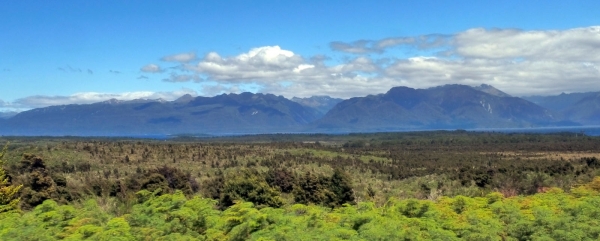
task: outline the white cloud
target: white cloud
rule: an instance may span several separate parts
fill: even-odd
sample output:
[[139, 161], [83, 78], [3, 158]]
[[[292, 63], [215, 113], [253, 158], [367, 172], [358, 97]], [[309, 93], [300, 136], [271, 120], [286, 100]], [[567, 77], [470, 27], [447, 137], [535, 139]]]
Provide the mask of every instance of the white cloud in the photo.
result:
[[367, 72], [377, 72], [378, 70], [378, 66], [374, 64], [372, 60], [368, 58], [364, 57], [358, 57], [358, 58], [351, 60], [348, 62], [342, 65], [335, 66], [333, 69], [344, 73], [350, 73], [358, 71]]
[[360, 57], [349, 60], [345, 63], [333, 66], [324, 66], [322, 57], [307, 59], [288, 50], [282, 49], [278, 46], [263, 46], [265, 47], [254, 48], [245, 53], [229, 57], [224, 57], [212, 51], [196, 64], [192, 65], [186, 65], [186, 69], [191, 70], [203, 76], [209, 81], [216, 82], [217, 86], [206, 86], [206, 93], [219, 93], [224, 90], [234, 87], [240, 90], [246, 90], [244, 86], [250, 84], [261, 86], [260, 92], [279, 94], [289, 97], [298, 96], [306, 97], [315, 94], [331, 94], [337, 97], [351, 97], [357, 94], [362, 94], [370, 90], [382, 90], [393, 85], [386, 85], [380, 88], [374, 80], [364, 76], [374, 74], [380, 69], [371, 59]]
[[193, 90], [184, 88], [179, 90], [167, 92], [140, 91], [134, 92], [110, 93], [86, 92], [77, 93], [67, 96], [47, 96], [41, 95], [31, 96], [15, 100], [11, 103], [4, 103], [2, 107], [5, 107], [22, 110], [58, 105], [79, 104], [88, 104], [95, 103], [112, 99], [123, 100], [148, 99], [155, 99], [174, 100], [186, 94], [189, 94], [193, 96], [198, 96], [197, 92]]
[[272, 80], [276, 81], [283, 78], [292, 77], [308, 68], [304, 59], [290, 51], [281, 49], [279, 46], [266, 46], [264, 47], [254, 48], [247, 52], [234, 57], [221, 57], [218, 53], [212, 52], [208, 54], [196, 65], [188, 65], [187, 69], [192, 70], [207, 75], [210, 79], [235, 82], [253, 80]]
[[378, 47], [376, 42], [368, 40], [360, 40], [349, 43], [338, 41], [331, 42], [329, 45], [331, 49], [344, 52], [356, 54], [373, 53], [379, 53], [383, 52], [383, 49]]
[[159, 73], [163, 72], [163, 71], [160, 66], [159, 66], [155, 64], [148, 64], [144, 66], [140, 69], [142, 72], [151, 73]]
[[382, 53], [387, 49], [398, 46], [407, 46], [419, 49], [426, 49], [442, 47], [450, 43], [452, 39], [450, 35], [434, 34], [427, 35], [423, 35], [414, 37], [391, 37], [378, 40], [360, 40], [348, 43], [339, 41], [331, 42], [329, 45], [332, 50], [348, 53], [355, 54]]
[[577, 92], [600, 91], [600, 72], [598, 68], [600, 64], [600, 27], [589, 27], [564, 30], [534, 31], [527, 31], [512, 29], [497, 29], [489, 30], [478, 28], [458, 33], [447, 43], [452, 53], [451, 59], [440, 56], [433, 58], [416, 57], [397, 61], [386, 69], [385, 73], [387, 77], [403, 79], [410, 87], [428, 87], [443, 84], [455, 83], [472, 85], [482, 83], [490, 84], [510, 94], [518, 96], [537, 94], [557, 94], [563, 92]]
[[409, 37], [398, 37], [396, 38], [388, 38], [377, 41], [376, 45], [377, 49], [383, 50], [383, 49], [400, 45], [407, 44], [411, 44], [415, 42], [415, 38]]
[[453, 60], [417, 57], [406, 60], [397, 61], [384, 71], [389, 78], [401, 79], [410, 87], [423, 88], [446, 84], [455, 84], [477, 85], [483, 83], [490, 84], [512, 95], [519, 96], [535, 94], [555, 94], [563, 92], [575, 92], [596, 91], [600, 90], [600, 72], [592, 66], [574, 62], [563, 62], [547, 60], [527, 61], [515, 61], [491, 59], [473, 59]]
[[546, 31], [526, 31], [511, 29], [497, 29], [489, 30], [478, 28], [459, 33], [454, 37], [455, 53], [463, 57], [492, 59], [509, 58], [521, 58], [531, 60], [565, 61], [576, 62], [580, 62], [591, 61], [596, 62], [600, 61], [600, 26], [594, 27], [578, 28], [560, 31], [556, 30]]
[[172, 62], [187, 63], [197, 59], [196, 53], [192, 52], [188, 52], [186, 53], [182, 53], [166, 56], [162, 57], [161, 60], [163, 61]]
[[355, 47], [363, 47], [363, 50], [355, 50], [333, 49], [353, 53], [377, 52], [400, 45], [410, 46], [417, 50], [437, 48], [445, 51], [435, 56], [414, 56], [409, 58], [396, 60], [390, 65], [380, 66], [384, 77], [394, 79], [393, 83], [422, 88], [454, 83], [472, 85], [484, 83], [490, 84], [510, 94], [518, 96], [536, 94], [557, 94], [563, 92], [600, 91], [600, 26], [562, 30], [528, 31], [513, 29], [485, 29], [479, 28], [471, 29], [451, 35], [429, 35], [410, 37], [388, 38], [376, 41], [363, 42], [353, 42]]
[[[251, 90], [276, 94], [288, 97], [298, 96], [325, 95], [344, 98], [382, 93], [395, 86], [406, 86], [416, 88], [424, 88], [447, 84], [465, 84], [469, 85], [490, 84], [514, 96], [537, 94], [557, 94], [564, 92], [600, 91], [600, 27], [590, 27], [564, 30], [530, 31], [511, 29], [471, 29], [451, 35], [432, 34], [419, 36], [393, 37], [377, 40], [361, 40], [347, 43], [333, 42], [329, 47], [346, 53], [361, 54], [353, 58], [342, 57], [343, 61], [336, 65], [324, 64], [329, 57], [321, 55], [306, 58], [292, 51], [276, 46], [266, 46], [254, 48], [234, 56], [223, 56], [213, 51], [197, 61], [184, 64], [174, 71], [191, 71], [195, 74], [174, 73], [164, 81], [177, 82], [194, 81], [203, 83], [203, 94]], [[399, 58], [377, 57], [380, 55], [361, 55], [371, 53], [379, 53], [398, 46], [408, 47], [407, 57]], [[257, 88], [248, 88], [249, 84]]]
[[219, 84], [212, 84], [208, 85], [203, 85], [202, 87], [202, 91], [203, 95], [208, 96], [214, 96], [225, 93], [241, 93], [242, 91], [237, 85]]
[[[23, 109], [18, 107], [9, 102], [6, 102], [2, 100], [0, 100], [0, 114], [3, 112], [19, 112]], [[0, 118], [2, 118], [1, 115]]]
[[296, 96], [297, 97], [308, 97], [316, 95], [328, 95], [334, 97], [347, 98], [363, 96], [371, 94], [385, 93], [392, 87], [401, 84], [398, 80], [387, 78], [371, 78], [359, 75], [346, 75], [340, 74], [327, 76], [315, 81], [295, 82], [289, 85], [285, 84], [276, 83], [265, 85], [261, 92], [266, 93], [272, 93], [278, 95], [282, 95], [289, 98]]
[[173, 83], [182, 82], [187, 82], [192, 81], [197, 82], [201, 82], [202, 80], [203, 79], [196, 75], [179, 74], [175, 73], [171, 73], [171, 75], [167, 78], [163, 79], [163, 81], [168, 82], [175, 82]]

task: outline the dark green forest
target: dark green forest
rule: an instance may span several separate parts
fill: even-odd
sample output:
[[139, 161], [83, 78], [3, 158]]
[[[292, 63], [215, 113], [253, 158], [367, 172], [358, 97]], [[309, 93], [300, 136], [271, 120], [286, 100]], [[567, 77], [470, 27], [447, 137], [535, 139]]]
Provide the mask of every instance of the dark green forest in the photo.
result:
[[6, 146], [0, 157], [2, 164], [0, 175], [0, 240], [318, 240], [583, 240], [600, 238], [600, 177], [600, 138], [574, 133], [525, 134], [455, 131], [349, 134], [344, 135], [300, 134], [254, 135], [230, 137], [179, 137], [163, 140], [121, 138], [39, 137], [0, 137], [0, 145]]

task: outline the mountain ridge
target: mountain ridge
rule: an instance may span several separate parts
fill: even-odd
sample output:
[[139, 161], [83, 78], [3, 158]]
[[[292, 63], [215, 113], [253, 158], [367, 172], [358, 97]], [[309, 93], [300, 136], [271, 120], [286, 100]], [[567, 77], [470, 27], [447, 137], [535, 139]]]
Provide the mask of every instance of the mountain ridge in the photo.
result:
[[119, 135], [193, 133], [256, 133], [292, 130], [302, 125], [314, 121], [317, 117], [316, 111], [302, 106], [283, 97], [270, 94], [262, 94], [242, 93], [240, 94], [225, 94], [213, 97], [198, 97], [184, 101], [180, 100], [166, 102], [161, 100], [129, 101], [120, 101], [112, 100], [82, 105], [68, 105], [44, 107], [22, 112], [6, 120], [0, 130], [1, 134], [26, 135]]
[[586, 124], [593, 125], [598, 123], [600, 119], [600, 92], [596, 92], [595, 94], [588, 95], [577, 102], [563, 111], [564, 115], [568, 116], [572, 119], [581, 123]]
[[322, 118], [315, 123], [315, 129], [326, 129], [337, 128], [369, 131], [422, 128], [477, 128], [502, 127], [529, 127], [559, 124], [564, 120], [558, 114], [517, 97], [502, 97], [486, 93], [465, 85], [446, 85], [424, 89], [415, 89], [407, 87], [394, 87], [384, 94], [354, 98], [341, 102]]
[[522, 97], [522, 98], [537, 104], [541, 106], [552, 110], [559, 111], [563, 111], [569, 108], [584, 98], [590, 96], [600, 93], [600, 92], [584, 92], [568, 93], [568, 94], [564, 92], [558, 95], [540, 96], [526, 96]]
[[[288, 99], [282, 96], [258, 93], [223, 94], [211, 97], [184, 95], [172, 101], [140, 99], [125, 101], [113, 99], [91, 104], [51, 106], [22, 112], [6, 119], [0, 119], [0, 135], [124, 135], [197, 133], [212, 134], [248, 134], [290, 132], [345, 132], [438, 129], [505, 128], [558, 126], [588, 124], [599, 124], [600, 107], [596, 108], [594, 103], [600, 103], [600, 97], [578, 102], [580, 107], [567, 109], [571, 112], [550, 110], [524, 99], [511, 96], [489, 85], [471, 86], [453, 84], [422, 89], [400, 86], [392, 88], [385, 93], [352, 98], [345, 100], [324, 96]], [[588, 112], [576, 112], [582, 108], [589, 108]], [[569, 120], [564, 116], [580, 116]]]
[[337, 98], [333, 98], [329, 96], [321, 95], [323, 96], [313, 96], [305, 98], [294, 97], [290, 99], [290, 100], [298, 103], [304, 106], [309, 107], [315, 109], [320, 113], [321, 117], [324, 115], [335, 106], [335, 105], [344, 100], [345, 99]]

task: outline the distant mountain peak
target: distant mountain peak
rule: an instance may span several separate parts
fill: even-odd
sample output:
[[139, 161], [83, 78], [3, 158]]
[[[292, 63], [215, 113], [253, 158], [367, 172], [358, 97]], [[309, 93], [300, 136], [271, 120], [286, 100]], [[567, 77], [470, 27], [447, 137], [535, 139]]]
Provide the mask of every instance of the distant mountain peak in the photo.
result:
[[333, 108], [336, 104], [340, 103], [344, 99], [337, 98], [333, 98], [329, 96], [324, 95], [320, 95], [318, 96], [314, 96], [302, 98], [296, 97], [294, 97], [290, 100], [295, 102], [300, 104], [300, 105], [312, 108], [316, 110], [323, 115]]
[[465, 85], [453, 84], [423, 89], [416, 89], [402, 86], [391, 88], [386, 94], [352, 98], [338, 104], [322, 118], [314, 123], [315, 128], [340, 131], [346, 130], [359, 131], [389, 131], [405, 129], [472, 128], [524, 127], [561, 125], [562, 119], [555, 118], [548, 110], [520, 98], [505, 98], [506, 94], [488, 85], [473, 87]]
[[115, 104], [119, 104], [123, 102], [123, 101], [113, 98], [105, 101], [100, 102], [100, 103], [113, 105]]
[[486, 84], [482, 84], [479, 86], [474, 86], [473, 88], [477, 90], [481, 91], [485, 93], [500, 97], [511, 97], [511, 96], [500, 90], [490, 85]]
[[193, 100], [194, 98], [193, 96], [189, 94], [186, 94], [182, 96], [175, 100], [174, 101], [174, 102], [179, 103], [187, 103]]
[[579, 102], [589, 97], [592, 97], [600, 93], [600, 92], [587, 92], [579, 93], [581, 92], [568, 93], [563, 92], [558, 95], [540, 96], [542, 95], [528, 96], [521, 97], [527, 100], [537, 104], [545, 108], [556, 111], [565, 111], [571, 108]]
[[291, 100], [306, 106], [313, 107], [317, 107], [325, 105], [332, 101], [335, 102], [339, 102], [343, 100], [344, 99], [337, 98], [333, 98], [329, 96], [325, 95], [316, 95], [318, 96], [304, 97], [305, 98], [293, 97]]
[[[190, 101], [184, 104], [173, 101], [139, 99], [127, 101], [113, 99], [93, 104], [70, 105], [50, 107], [25, 111], [5, 120], [1, 118], [0, 134], [23, 135], [114, 135], [192, 133], [263, 133], [296, 131], [319, 117], [317, 111], [300, 105], [281, 96], [266, 94], [243, 93], [206, 97], [181, 96], [178, 101]], [[40, 119], [46, 120], [40, 123]]]

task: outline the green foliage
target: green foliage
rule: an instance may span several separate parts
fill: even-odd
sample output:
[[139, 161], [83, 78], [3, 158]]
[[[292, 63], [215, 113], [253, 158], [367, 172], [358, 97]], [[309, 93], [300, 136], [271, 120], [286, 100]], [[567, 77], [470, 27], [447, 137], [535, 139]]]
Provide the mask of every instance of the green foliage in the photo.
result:
[[0, 213], [7, 212], [13, 210], [18, 209], [19, 199], [17, 194], [22, 186], [20, 185], [11, 185], [8, 175], [3, 167], [5, 163], [4, 158], [7, 150], [8, 144], [6, 144], [0, 153]]
[[[119, 216], [108, 215], [95, 201], [88, 201], [76, 206], [59, 204], [52, 200], [47, 200], [32, 210], [23, 213], [7, 212], [0, 214], [0, 240], [597, 240], [600, 236], [600, 196], [586, 184], [572, 194], [556, 188], [535, 195], [504, 198], [498, 192], [482, 197], [443, 197], [436, 201], [412, 199], [403, 200], [391, 199], [383, 206], [377, 207], [373, 202], [360, 202], [355, 205], [346, 205], [332, 209], [318, 206], [301, 204], [289, 205], [278, 208], [258, 208], [250, 202], [237, 202], [224, 210], [218, 210], [216, 200], [194, 197], [188, 198], [180, 190], [171, 194], [157, 195], [144, 190], [141, 194], [144, 201], [133, 206], [132, 212]], [[595, 195], [583, 195], [586, 190]]]
[[352, 179], [350, 175], [346, 172], [339, 168], [336, 168], [331, 178], [330, 185], [330, 190], [334, 193], [335, 197], [332, 204], [335, 206], [340, 206], [343, 204], [354, 204], [354, 192], [353, 188]]
[[284, 204], [283, 199], [279, 196], [279, 192], [270, 186], [263, 177], [256, 172], [246, 169], [234, 174], [228, 175], [223, 185], [223, 189], [220, 195], [220, 205], [223, 207], [228, 207], [233, 205], [237, 201], [245, 200], [246, 201], [251, 202], [260, 207], [268, 206], [273, 207], [279, 207]]
[[319, 176], [308, 172], [298, 180], [293, 192], [295, 201], [299, 203], [308, 204], [318, 204], [333, 207], [340, 206], [347, 203], [352, 204], [354, 203], [354, 193], [352, 185], [352, 179], [349, 174], [338, 168], [334, 170], [334, 172], [331, 177]]
[[317, 204], [328, 205], [333, 203], [334, 198], [334, 194], [328, 188], [329, 182], [328, 178], [322, 176], [318, 176], [312, 173], [307, 172], [303, 177], [299, 178], [297, 186], [295, 186], [293, 192], [294, 198], [297, 203], [310, 204]]
[[[51, 199], [65, 203], [72, 200], [71, 194], [67, 189], [67, 180], [62, 176], [58, 175], [54, 175], [47, 169], [44, 161], [39, 156], [28, 154], [24, 154], [20, 163], [21, 165], [21, 170], [25, 172], [25, 178], [24, 187], [21, 192], [22, 206], [27, 209], [30, 209], [40, 204], [46, 200]], [[54, 179], [55, 177], [58, 181], [58, 184]]]
[[[229, 137], [218, 137], [207, 139], [176, 139], [161, 141], [109, 138], [22, 138], [10, 137], [13, 143], [6, 156], [6, 168], [11, 174], [11, 181], [17, 186], [22, 184], [25, 197], [21, 199], [24, 208], [31, 208], [48, 198], [64, 203], [85, 199], [91, 195], [102, 198], [115, 197], [122, 206], [110, 210], [127, 211], [135, 201], [135, 193], [143, 189], [161, 190], [163, 195], [181, 189], [187, 196], [202, 192], [207, 197], [220, 200], [226, 180], [218, 180], [245, 169], [253, 170], [287, 202], [313, 203], [336, 207], [353, 201], [348, 198], [340, 202], [330, 180], [335, 169], [343, 169], [352, 179], [352, 196], [355, 201], [371, 200], [381, 205], [391, 197], [427, 199], [435, 200], [441, 196], [484, 196], [488, 193], [496, 191], [508, 196], [533, 194], [554, 186], [566, 189], [591, 180], [593, 176], [600, 174], [600, 166], [597, 161], [600, 156], [600, 137], [577, 136], [569, 133], [535, 134], [511, 134], [456, 131], [433, 131], [429, 132], [383, 133], [337, 135], [312, 134], [308, 135], [268, 135]], [[30, 186], [35, 178], [50, 187], [45, 191], [36, 191]], [[35, 158], [22, 158], [23, 153], [30, 153], [44, 161], [37, 164]], [[314, 197], [309, 197], [311, 193], [302, 191], [302, 185], [309, 190], [317, 187]], [[48, 176], [55, 183], [56, 194], [52, 190]], [[307, 172], [315, 176], [314, 180], [306, 179]]]
[[[127, 179], [127, 188], [134, 191], [145, 190], [152, 192], [159, 190], [161, 194], [174, 192], [176, 190], [180, 190], [187, 194], [190, 194], [198, 190], [195, 186], [197, 185], [191, 176], [174, 167], [163, 166], [144, 173], [138, 173]], [[116, 189], [111, 192], [118, 192]]]
[[422, 132], [418, 133], [383, 133], [371, 134], [283, 136], [275, 135], [238, 137], [264, 141], [249, 143], [231, 139], [225, 141], [215, 138], [207, 142], [150, 141], [64, 138], [59, 140], [20, 139], [3, 153], [5, 187], [24, 185], [19, 192], [25, 212], [0, 212], [0, 240], [105, 240], [117, 236], [126, 240], [598, 240], [600, 232], [600, 178], [594, 178], [600, 171], [600, 143], [596, 137], [575, 137], [568, 134], [537, 135], [457, 132]]
[[285, 168], [271, 168], [266, 174], [266, 180], [270, 186], [278, 188], [279, 191], [285, 193], [291, 193], [293, 190], [295, 179], [294, 175], [289, 169]]
[[181, 235], [196, 238], [203, 237], [203, 235], [213, 221], [212, 217], [218, 213], [214, 208], [216, 203], [212, 200], [195, 197], [191, 199], [187, 199], [181, 191], [177, 191], [173, 194], [167, 194], [160, 196], [155, 196], [151, 194], [149, 198], [141, 204], [135, 205], [131, 214], [127, 216], [127, 220], [134, 229], [132, 232], [137, 237], [147, 237], [153, 240], [163, 236], [173, 235], [177, 233]]

